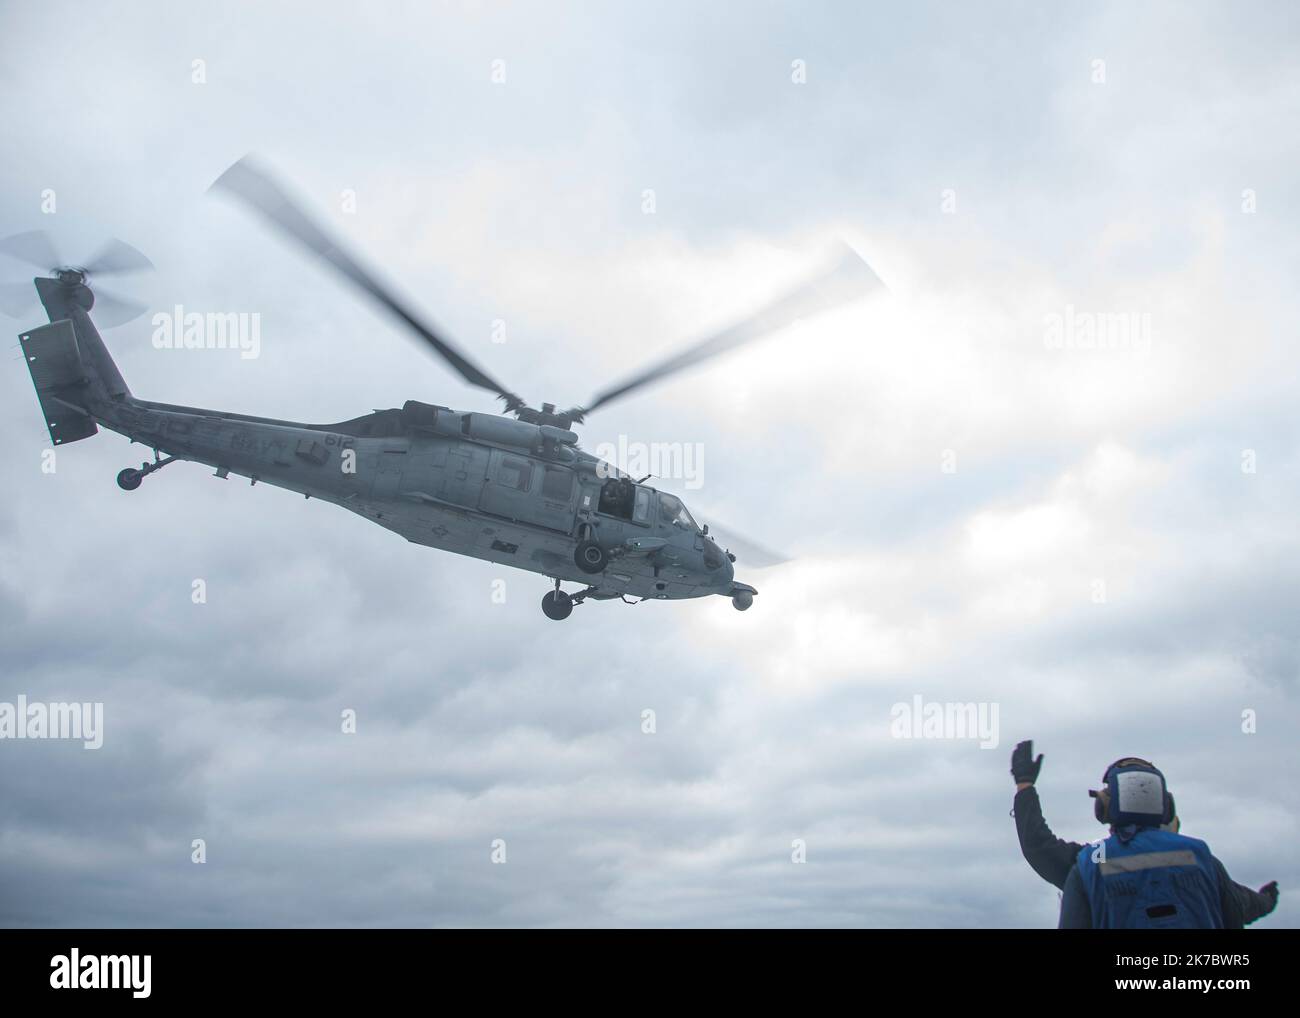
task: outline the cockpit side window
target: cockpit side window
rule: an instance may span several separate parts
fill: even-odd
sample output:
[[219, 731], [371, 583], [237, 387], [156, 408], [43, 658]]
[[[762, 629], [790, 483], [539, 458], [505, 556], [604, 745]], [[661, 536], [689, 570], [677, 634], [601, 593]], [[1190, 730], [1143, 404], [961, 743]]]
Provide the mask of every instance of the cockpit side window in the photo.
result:
[[661, 518], [663, 522], [674, 524], [693, 531], [698, 529], [693, 519], [680, 499], [666, 493], [660, 492], [659, 497]]

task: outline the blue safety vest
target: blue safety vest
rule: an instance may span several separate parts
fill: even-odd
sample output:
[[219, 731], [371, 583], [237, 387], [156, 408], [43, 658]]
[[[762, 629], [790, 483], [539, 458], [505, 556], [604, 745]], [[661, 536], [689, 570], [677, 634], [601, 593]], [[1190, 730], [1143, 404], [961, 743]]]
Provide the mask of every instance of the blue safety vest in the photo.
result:
[[1126, 842], [1113, 834], [1100, 845], [1086, 845], [1079, 853], [1077, 863], [1089, 903], [1093, 929], [1192, 928], [1224, 928], [1218, 876], [1209, 847], [1200, 840], [1153, 828], [1142, 828]]

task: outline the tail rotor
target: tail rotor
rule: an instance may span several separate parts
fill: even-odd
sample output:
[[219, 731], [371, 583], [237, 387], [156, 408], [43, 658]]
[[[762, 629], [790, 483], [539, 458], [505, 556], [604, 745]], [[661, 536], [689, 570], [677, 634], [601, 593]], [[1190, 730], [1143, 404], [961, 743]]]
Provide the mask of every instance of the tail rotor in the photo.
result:
[[[79, 265], [64, 262], [48, 232], [38, 230], [13, 235], [0, 239], [0, 252], [41, 270], [69, 287], [86, 286], [91, 278], [150, 271], [154, 269], [152, 262], [141, 252], [118, 238], [110, 238], [89, 261]], [[147, 309], [146, 303], [107, 292], [96, 286], [93, 292], [96, 325], [102, 328], [109, 328], [129, 322]], [[21, 317], [38, 301], [37, 292], [30, 282], [18, 283], [0, 283], [0, 311], [11, 317]]]

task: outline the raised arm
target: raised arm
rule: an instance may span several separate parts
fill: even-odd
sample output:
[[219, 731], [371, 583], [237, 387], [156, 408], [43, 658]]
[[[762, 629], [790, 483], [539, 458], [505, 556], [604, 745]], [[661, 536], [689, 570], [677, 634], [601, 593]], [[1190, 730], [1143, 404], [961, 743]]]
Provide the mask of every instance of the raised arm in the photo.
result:
[[1045, 821], [1034, 784], [1042, 765], [1043, 755], [1033, 758], [1033, 744], [1030, 740], [1019, 743], [1013, 752], [1011, 772], [1017, 788], [1013, 808], [1021, 851], [1028, 863], [1040, 877], [1062, 890], [1083, 844], [1057, 839]]

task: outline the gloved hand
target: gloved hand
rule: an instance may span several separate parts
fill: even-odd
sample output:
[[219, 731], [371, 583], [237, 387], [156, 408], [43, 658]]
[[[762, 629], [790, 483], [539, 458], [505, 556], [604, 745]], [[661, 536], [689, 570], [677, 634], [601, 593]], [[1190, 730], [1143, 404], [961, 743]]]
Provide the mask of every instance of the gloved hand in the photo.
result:
[[1011, 760], [1011, 773], [1016, 784], [1026, 783], [1033, 784], [1036, 780], [1042, 765], [1043, 755], [1039, 754], [1036, 761], [1033, 757], [1033, 740], [1026, 740], [1017, 744], [1013, 752]]
[[1268, 912], [1273, 911], [1276, 907], [1279, 897], [1279, 891], [1277, 881], [1272, 881], [1258, 889], [1258, 893], [1265, 897], [1269, 902], [1269, 907]]

